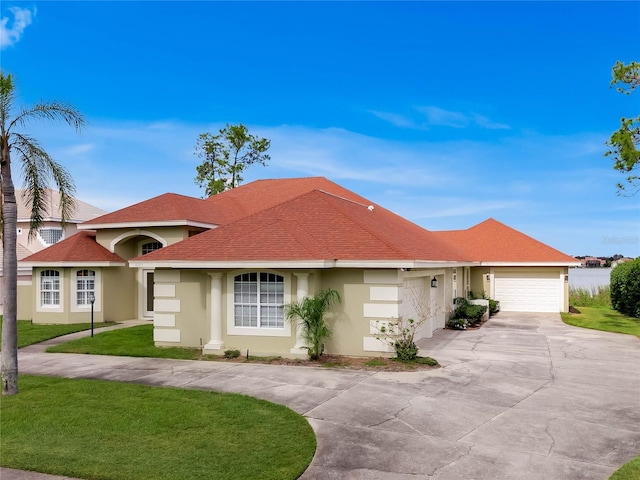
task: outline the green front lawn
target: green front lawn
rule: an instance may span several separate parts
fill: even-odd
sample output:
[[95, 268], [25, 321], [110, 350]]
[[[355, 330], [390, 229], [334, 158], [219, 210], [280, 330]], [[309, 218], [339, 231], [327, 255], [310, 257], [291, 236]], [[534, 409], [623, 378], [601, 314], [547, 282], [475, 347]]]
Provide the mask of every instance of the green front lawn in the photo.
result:
[[73, 353], [107, 355], [139, 357], [166, 358], [196, 360], [204, 358], [200, 349], [177, 347], [155, 347], [153, 340], [153, 325], [147, 324], [100, 333], [92, 338], [88, 337], [73, 340], [50, 348], [46, 351], [56, 353]]
[[640, 480], [640, 455], [627, 463], [612, 475], [609, 480]]
[[296, 479], [306, 468], [314, 455], [316, 444], [314, 434], [306, 419], [285, 407], [243, 395], [157, 387], [93, 380], [74, 380], [46, 377], [20, 376], [20, 394], [3, 398], [0, 407], [2, 466], [66, 476], [98, 480], [241, 479]]
[[640, 319], [627, 316], [618, 312], [610, 307], [587, 307], [579, 306], [580, 314], [562, 313], [562, 320], [566, 323], [574, 326], [612, 332], [628, 334], [640, 336]]
[[[57, 325], [45, 325], [33, 324], [27, 320], [17, 320], [18, 340], [18, 348], [42, 342], [53, 338], [80, 331], [89, 330], [92, 324], [88, 323]], [[98, 328], [115, 324], [115, 322], [110, 322], [106, 323], [94, 323], [94, 328]], [[2, 319], [0, 316], [0, 327], [2, 323]], [[0, 340], [2, 335], [0, 330]]]

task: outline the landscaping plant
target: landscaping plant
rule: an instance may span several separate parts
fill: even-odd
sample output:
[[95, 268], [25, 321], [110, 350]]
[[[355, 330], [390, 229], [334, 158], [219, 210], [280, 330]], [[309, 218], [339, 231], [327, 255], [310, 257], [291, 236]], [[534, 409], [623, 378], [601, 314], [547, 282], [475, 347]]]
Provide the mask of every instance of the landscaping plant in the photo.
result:
[[288, 321], [292, 322], [297, 322], [297, 328], [302, 328], [302, 336], [306, 340], [309, 358], [311, 360], [318, 360], [322, 353], [324, 339], [329, 338], [332, 332], [328, 327], [325, 321], [325, 315], [332, 305], [340, 302], [340, 295], [336, 290], [330, 289], [325, 289], [311, 297], [306, 297], [301, 300], [284, 305], [284, 312]]
[[483, 316], [488, 308], [482, 305], [476, 305], [472, 304], [466, 299], [462, 297], [459, 297], [454, 300], [456, 307], [451, 317], [447, 323], [447, 327], [454, 329], [465, 329], [470, 326], [476, 326], [480, 324]]
[[634, 317], [640, 317], [640, 258], [620, 264], [612, 270], [610, 286], [611, 292], [611, 303], [614, 309], [624, 314]]

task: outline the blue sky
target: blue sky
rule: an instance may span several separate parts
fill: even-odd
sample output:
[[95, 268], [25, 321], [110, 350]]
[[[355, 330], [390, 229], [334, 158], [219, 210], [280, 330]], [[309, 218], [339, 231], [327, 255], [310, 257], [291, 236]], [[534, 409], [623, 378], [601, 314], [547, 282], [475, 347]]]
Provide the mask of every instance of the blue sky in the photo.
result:
[[227, 123], [245, 123], [253, 133], [272, 139], [270, 166], [248, 169], [244, 180], [323, 175], [431, 230], [462, 229], [492, 217], [572, 255], [640, 255], [640, 197], [618, 197], [615, 185], [625, 177], [612, 169], [612, 159], [603, 157], [606, 141], [623, 116], [638, 116], [640, 93], [626, 97], [608, 86], [614, 61], [640, 60], [640, 2], [256, 2], [71, 2], [2, 0], [1, 8], [1, 68], [15, 76], [22, 102], [59, 98], [75, 105], [90, 123], [79, 136], [63, 125], [32, 124], [31, 132], [75, 177], [79, 198], [110, 211], [169, 191], [197, 197], [204, 193], [193, 182], [198, 158], [193, 155], [197, 134], [216, 131]]

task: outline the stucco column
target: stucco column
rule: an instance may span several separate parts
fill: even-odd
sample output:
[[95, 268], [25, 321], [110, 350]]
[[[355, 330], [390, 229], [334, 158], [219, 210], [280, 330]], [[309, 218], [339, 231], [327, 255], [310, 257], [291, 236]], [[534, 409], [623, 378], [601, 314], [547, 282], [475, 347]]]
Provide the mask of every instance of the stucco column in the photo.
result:
[[[308, 281], [309, 273], [294, 273], [297, 279], [297, 288], [296, 299], [298, 302], [307, 297], [309, 293], [309, 283]], [[290, 351], [290, 353], [297, 354], [307, 354], [308, 350], [305, 348], [306, 342], [302, 335], [302, 329], [299, 324], [296, 324], [296, 344]]]
[[205, 352], [213, 350], [218, 351], [223, 350], [222, 331], [222, 273], [214, 272], [209, 272], [208, 274], [211, 278], [211, 284], [210, 301], [211, 305], [210, 328], [210, 339], [204, 347]]

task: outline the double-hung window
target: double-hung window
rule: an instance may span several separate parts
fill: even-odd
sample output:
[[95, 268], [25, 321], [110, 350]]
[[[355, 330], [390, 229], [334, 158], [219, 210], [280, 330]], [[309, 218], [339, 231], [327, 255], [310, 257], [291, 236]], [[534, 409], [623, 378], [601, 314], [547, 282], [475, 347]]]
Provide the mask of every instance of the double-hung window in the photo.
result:
[[76, 302], [78, 306], [90, 305], [91, 294], [95, 295], [95, 287], [96, 271], [87, 269], [77, 271], [76, 276]]
[[40, 280], [40, 284], [41, 306], [58, 307], [60, 304], [60, 273], [55, 270], [45, 270], [41, 272]]
[[234, 326], [239, 327], [268, 328], [284, 328], [284, 321], [283, 305], [284, 301], [284, 278], [277, 274], [262, 272], [252, 272], [238, 275], [234, 277]]

